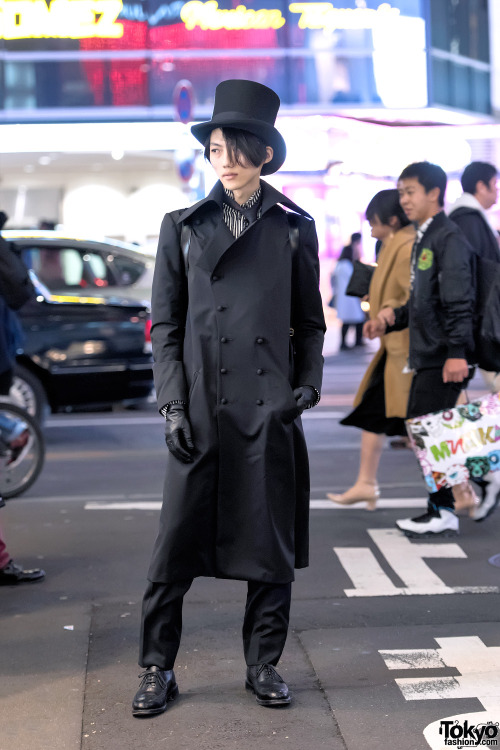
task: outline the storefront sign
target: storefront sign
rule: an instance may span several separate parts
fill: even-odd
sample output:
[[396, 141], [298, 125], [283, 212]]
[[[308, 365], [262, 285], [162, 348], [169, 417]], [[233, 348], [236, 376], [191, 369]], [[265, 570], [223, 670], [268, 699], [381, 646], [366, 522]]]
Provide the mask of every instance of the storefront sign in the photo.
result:
[[[136, 5], [123, 7], [123, 0], [0, 0], [0, 39], [57, 38], [75, 39], [96, 38], [122, 38], [124, 25], [117, 20], [121, 13], [124, 18], [132, 18], [130, 10], [136, 10]], [[159, 7], [147, 22], [154, 26], [160, 18], [178, 13], [187, 30], [198, 28], [204, 30], [250, 30], [281, 29], [287, 21], [279, 8], [248, 9], [243, 3], [230, 9], [219, 8], [218, 0], [189, 0], [183, 4], [173, 3]], [[292, 2], [289, 6], [289, 13], [298, 15], [298, 25], [300, 29], [322, 30], [329, 34], [338, 29], [368, 29], [400, 15], [400, 11], [387, 2], [381, 3], [377, 9], [362, 8], [337, 8], [330, 2]]]
[[0, 0], [0, 39], [55, 38], [77, 39], [90, 38], [119, 38], [123, 36], [123, 25], [116, 21], [123, 7], [123, 0]]
[[233, 9], [219, 9], [217, 0], [208, 0], [208, 2], [201, 2], [201, 0], [189, 0], [183, 7], [181, 11], [181, 18], [187, 29], [191, 30], [198, 26], [203, 30], [215, 30], [224, 29], [228, 30], [253, 29], [279, 29], [286, 23], [279, 9], [261, 9], [257, 10], [247, 9], [245, 5], [240, 5]]
[[401, 10], [391, 7], [390, 3], [382, 3], [377, 9], [359, 8], [353, 9], [335, 8], [332, 3], [324, 2], [295, 2], [289, 5], [290, 12], [301, 14], [298, 23], [300, 29], [321, 29], [330, 34], [337, 29], [366, 29], [373, 28], [376, 24], [386, 22], [390, 16], [395, 17], [399, 16]]
[[[217, 0], [209, 0], [205, 2], [198, 0], [189, 0], [182, 8], [180, 17], [189, 31], [198, 26], [201, 30], [270, 29], [278, 29], [284, 26], [286, 21], [279, 9], [268, 9], [252, 10], [241, 4], [233, 9], [219, 9]], [[387, 3], [381, 3], [377, 9], [358, 8], [354, 9], [336, 8], [330, 2], [294, 2], [289, 5], [289, 12], [300, 15], [297, 26], [302, 29], [322, 30], [329, 34], [338, 29], [372, 29], [376, 24], [385, 22], [391, 17], [398, 17], [401, 11]]]

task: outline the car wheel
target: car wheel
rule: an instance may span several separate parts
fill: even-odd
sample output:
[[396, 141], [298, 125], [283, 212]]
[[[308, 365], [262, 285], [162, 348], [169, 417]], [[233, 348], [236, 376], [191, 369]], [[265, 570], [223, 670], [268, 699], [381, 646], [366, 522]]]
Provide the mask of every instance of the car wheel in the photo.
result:
[[13, 403], [25, 409], [32, 416], [38, 420], [40, 424], [43, 424], [50, 410], [46, 393], [41, 381], [23, 365], [15, 364], [13, 383], [10, 391], [9, 396]]

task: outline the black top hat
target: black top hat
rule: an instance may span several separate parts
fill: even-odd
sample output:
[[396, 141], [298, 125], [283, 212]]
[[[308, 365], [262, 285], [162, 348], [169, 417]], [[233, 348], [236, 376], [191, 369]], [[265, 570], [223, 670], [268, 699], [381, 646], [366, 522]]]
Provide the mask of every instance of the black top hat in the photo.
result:
[[247, 131], [259, 137], [267, 146], [271, 146], [274, 152], [272, 160], [263, 165], [262, 174], [266, 175], [276, 172], [286, 159], [286, 146], [283, 138], [274, 126], [280, 103], [279, 97], [273, 90], [262, 84], [252, 81], [235, 79], [223, 81], [216, 87], [214, 107], [212, 119], [192, 126], [191, 131], [198, 141], [204, 145], [208, 136], [215, 128], [232, 127]]

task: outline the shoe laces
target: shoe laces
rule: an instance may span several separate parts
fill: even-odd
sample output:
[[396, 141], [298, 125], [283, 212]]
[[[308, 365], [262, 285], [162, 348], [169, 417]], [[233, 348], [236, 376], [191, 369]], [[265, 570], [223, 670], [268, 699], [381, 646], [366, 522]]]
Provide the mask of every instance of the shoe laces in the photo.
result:
[[157, 671], [151, 671], [147, 669], [138, 675], [142, 680], [141, 687], [155, 686], [158, 680], [161, 687], [164, 687], [165, 681], [161, 673]]
[[282, 680], [280, 676], [271, 664], [263, 664], [258, 672], [258, 678], [262, 674], [264, 674], [264, 677], [268, 679], [279, 681], [281, 682]]

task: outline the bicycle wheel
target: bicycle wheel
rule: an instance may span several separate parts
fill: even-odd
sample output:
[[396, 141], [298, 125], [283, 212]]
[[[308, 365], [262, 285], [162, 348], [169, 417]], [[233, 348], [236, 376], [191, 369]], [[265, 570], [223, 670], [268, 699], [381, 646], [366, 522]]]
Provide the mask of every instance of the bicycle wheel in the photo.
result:
[[[0, 497], [7, 499], [17, 496], [28, 489], [36, 480], [42, 469], [45, 457], [45, 443], [43, 434], [38, 423], [26, 410], [10, 402], [0, 401]], [[16, 437], [12, 438], [11, 433], [13, 429]]]

